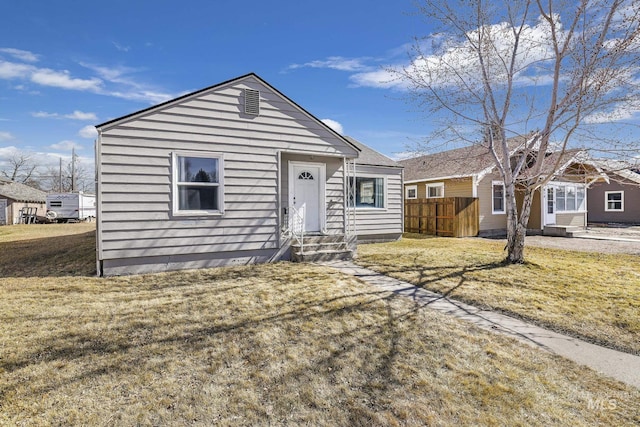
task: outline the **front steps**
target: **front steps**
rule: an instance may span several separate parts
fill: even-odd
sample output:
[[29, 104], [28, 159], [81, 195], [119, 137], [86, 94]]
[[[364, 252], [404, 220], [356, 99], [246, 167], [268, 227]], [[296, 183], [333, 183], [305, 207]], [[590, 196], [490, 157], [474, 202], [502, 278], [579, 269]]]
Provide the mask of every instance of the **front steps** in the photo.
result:
[[546, 225], [543, 231], [543, 235], [547, 236], [562, 237], [579, 237], [581, 233], [584, 233], [585, 231], [583, 227], [572, 226], [550, 225]]
[[356, 253], [356, 241], [355, 237], [350, 240], [343, 235], [305, 235], [303, 239], [303, 246], [294, 241], [291, 246], [291, 260], [294, 262], [321, 262], [341, 260], [350, 260], [354, 258]]

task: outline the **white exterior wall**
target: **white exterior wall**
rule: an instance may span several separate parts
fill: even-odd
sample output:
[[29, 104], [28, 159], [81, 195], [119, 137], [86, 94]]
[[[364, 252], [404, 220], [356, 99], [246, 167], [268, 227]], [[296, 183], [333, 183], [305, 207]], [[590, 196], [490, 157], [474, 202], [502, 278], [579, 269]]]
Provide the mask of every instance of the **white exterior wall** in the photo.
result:
[[385, 209], [373, 208], [356, 208], [356, 230], [359, 241], [376, 240], [395, 240], [401, 237], [403, 230], [403, 192], [402, 169], [400, 168], [361, 165], [356, 162], [356, 175], [362, 177], [383, 177], [385, 180]]
[[[354, 157], [357, 152], [320, 123], [251, 75], [147, 112], [103, 126], [97, 147], [98, 191], [98, 259], [102, 261], [103, 274], [122, 274], [267, 261], [279, 250], [279, 190], [285, 187], [279, 182], [278, 161], [280, 152], [294, 152], [324, 159], [328, 156], [341, 160], [343, 156]], [[174, 151], [223, 153], [224, 162], [224, 215], [173, 217], [171, 203], [172, 185], [171, 156]], [[243, 88], [260, 90], [260, 116], [244, 115]], [[331, 174], [327, 173], [327, 191], [335, 192], [343, 181], [341, 164]], [[331, 229], [342, 228], [342, 211], [335, 217], [331, 216]]]

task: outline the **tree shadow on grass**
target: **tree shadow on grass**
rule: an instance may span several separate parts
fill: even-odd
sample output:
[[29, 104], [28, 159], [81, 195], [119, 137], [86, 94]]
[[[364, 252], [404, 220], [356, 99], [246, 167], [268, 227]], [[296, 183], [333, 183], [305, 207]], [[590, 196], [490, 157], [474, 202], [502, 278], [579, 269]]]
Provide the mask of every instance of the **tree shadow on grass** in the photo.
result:
[[95, 230], [85, 233], [28, 240], [5, 242], [0, 243], [0, 277], [41, 277], [84, 276], [94, 276], [96, 271], [95, 254]]
[[[309, 298], [304, 294], [294, 302], [282, 298], [277, 305], [256, 314], [239, 305], [237, 315], [227, 318], [195, 320], [185, 310], [190, 304], [173, 305], [171, 309], [161, 302], [146, 306], [146, 312], [137, 314], [125, 308], [115, 317], [138, 316], [139, 320], [129, 322], [125, 325], [108, 325], [109, 319], [103, 319], [104, 324], [96, 330], [91, 328], [64, 329], [30, 350], [10, 359], [0, 360], [0, 369], [7, 378], [7, 382], [0, 386], [0, 397], [13, 392], [20, 386], [22, 375], [13, 376], [19, 371], [50, 365], [71, 365], [88, 367], [72, 375], [57, 375], [30, 388], [34, 394], [50, 393], [74, 383], [121, 374], [138, 374], [145, 369], [154, 370], [157, 363], [180, 364], [180, 358], [188, 354], [214, 348], [221, 342], [230, 342], [243, 348], [243, 364], [253, 357], [261, 363], [270, 356], [270, 345], [255, 339], [261, 330], [272, 328], [286, 330], [304, 322], [318, 325], [313, 332], [316, 337], [315, 343], [306, 336], [296, 336], [306, 345], [329, 341], [337, 349], [326, 356], [317, 358], [319, 370], [331, 376], [339, 375], [341, 358], [346, 353], [360, 351], [358, 347], [363, 344], [360, 335], [371, 336], [382, 330], [391, 342], [390, 350], [374, 360], [382, 361], [380, 367], [372, 364], [371, 368], [382, 381], [390, 375], [390, 366], [393, 362], [397, 339], [393, 335], [393, 313], [387, 309], [388, 319], [381, 318], [374, 322], [364, 322], [345, 328], [339, 333], [324, 330], [324, 323], [331, 319], [344, 319], [368, 312], [379, 303], [395, 297], [384, 291], [364, 292], [357, 291], [328, 298]], [[297, 381], [309, 374], [305, 364], [283, 370], [282, 379], [272, 378], [265, 380], [270, 383], [286, 384], [293, 379]], [[178, 312], [169, 331], [162, 331], [162, 324], [150, 319], [162, 319], [163, 315], [155, 311], [166, 311]], [[69, 325], [86, 323], [85, 313], [78, 313], [77, 317], [64, 319]], [[226, 294], [237, 290], [229, 286], [218, 289], [212, 286], [209, 292]], [[132, 306], [137, 306], [135, 299], [149, 299], [148, 289], [131, 299]], [[100, 328], [121, 329], [116, 335], [101, 333]], [[194, 301], [203, 297], [199, 291], [188, 297]], [[305, 293], [308, 287], [299, 285], [300, 290]], [[265, 389], [261, 384], [256, 386], [257, 390]], [[334, 372], [324, 368], [334, 366]], [[261, 370], [259, 365], [249, 369]], [[115, 363], [116, 359], [127, 363]], [[255, 292], [261, 289], [248, 289]]]

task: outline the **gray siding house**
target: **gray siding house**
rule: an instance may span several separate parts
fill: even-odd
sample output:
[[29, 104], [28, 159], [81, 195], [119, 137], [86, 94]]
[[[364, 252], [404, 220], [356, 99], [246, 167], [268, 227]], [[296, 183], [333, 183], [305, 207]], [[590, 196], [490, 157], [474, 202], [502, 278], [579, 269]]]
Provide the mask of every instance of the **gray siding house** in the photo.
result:
[[596, 164], [602, 168], [608, 176], [607, 182], [598, 182], [589, 187], [588, 192], [589, 202], [588, 219], [589, 223], [640, 224], [640, 174], [632, 169], [623, 167], [615, 162], [597, 162]]
[[[366, 171], [364, 163], [358, 164], [364, 146], [337, 133], [255, 74], [251, 73], [96, 126], [99, 135], [96, 144], [97, 191], [97, 261], [99, 274], [112, 275], [276, 261], [291, 257], [291, 231], [294, 218], [302, 218], [306, 235], [330, 236], [352, 245], [361, 223], [364, 235], [398, 239], [402, 230], [401, 194], [402, 188], [401, 168], [391, 165], [371, 165], [383, 179], [383, 189], [374, 182], [363, 187], [366, 191], [364, 198], [379, 215], [358, 217], [360, 209], [353, 206], [356, 198], [357, 170]], [[398, 216], [377, 221], [389, 214]]]
[[[354, 185], [351, 205], [355, 207], [356, 226], [358, 242], [374, 242], [399, 240], [403, 232], [404, 204], [402, 196], [403, 188], [403, 166], [351, 137], [345, 138], [360, 150], [359, 156], [356, 161], [355, 178], [351, 180]], [[367, 190], [374, 196], [367, 195]]]

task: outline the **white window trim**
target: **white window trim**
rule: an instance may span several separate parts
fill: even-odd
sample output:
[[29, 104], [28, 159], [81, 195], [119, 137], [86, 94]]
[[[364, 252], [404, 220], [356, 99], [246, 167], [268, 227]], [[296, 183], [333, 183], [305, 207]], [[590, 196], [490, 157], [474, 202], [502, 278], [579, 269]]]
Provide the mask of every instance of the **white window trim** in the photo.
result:
[[[556, 215], [568, 214], [585, 213], [587, 212], [587, 189], [585, 185], [580, 183], [572, 182], [554, 182], [551, 186], [555, 188], [555, 201], [556, 207], [555, 211]], [[563, 187], [566, 195], [566, 186], [576, 187], [576, 196], [578, 188], [582, 188], [584, 196], [583, 203], [583, 209], [566, 210], [559, 210], [557, 207], [558, 202], [558, 198], [557, 191], [559, 187]], [[566, 205], [566, 196], [565, 197], [565, 207]], [[576, 201], [577, 203], [577, 196]]]
[[[384, 199], [383, 207], [362, 207], [354, 206], [356, 210], [367, 211], [375, 211], [379, 212], [387, 210], [388, 202], [387, 179], [386, 175], [375, 174], [371, 174], [359, 175], [357, 173], [354, 179], [361, 178], [383, 178], [383, 195]], [[357, 188], [354, 194], [354, 198], [357, 194]], [[355, 198], [354, 203], [355, 205]]]
[[[172, 216], [220, 216], [224, 214], [224, 156], [222, 153], [208, 152], [174, 151], [172, 154], [172, 178], [171, 182], [172, 202]], [[179, 210], [178, 176], [178, 157], [187, 157], [214, 158], [218, 159], [218, 181], [217, 185], [205, 185], [208, 186], [216, 186], [220, 189], [218, 195], [219, 207], [221, 208], [217, 210]]]
[[[619, 190], [615, 191], [605, 191], [605, 211], [608, 212], [624, 212], [624, 190]], [[616, 193], [620, 193], [621, 195], [621, 199], [620, 201], [621, 205], [621, 209], [612, 209], [608, 208], [609, 203], [608, 196], [610, 194], [614, 194]]]
[[[417, 199], [417, 195], [418, 187], [417, 185], [409, 185], [405, 187], [405, 199]], [[414, 190], [415, 192], [415, 196], [413, 197], [409, 197], [409, 192], [410, 190]]]
[[[430, 183], [426, 184], [426, 198], [444, 198], [445, 194], [444, 193], [445, 187], [444, 182], [438, 182], [436, 183]], [[441, 188], [441, 196], [436, 196], [430, 197], [429, 192], [430, 188]]]
[[[492, 214], [496, 215], [501, 214], [505, 214], [506, 212], [506, 197], [505, 186], [503, 181], [492, 181], [491, 190], [491, 198]], [[502, 186], [503, 190], [503, 201], [502, 206], [503, 204], [503, 209], [501, 210], [496, 210], [494, 204], [494, 186], [498, 186], [498, 185]]]

